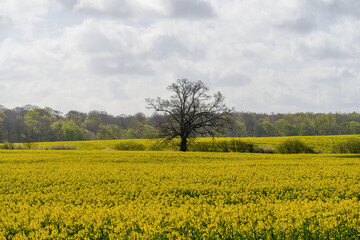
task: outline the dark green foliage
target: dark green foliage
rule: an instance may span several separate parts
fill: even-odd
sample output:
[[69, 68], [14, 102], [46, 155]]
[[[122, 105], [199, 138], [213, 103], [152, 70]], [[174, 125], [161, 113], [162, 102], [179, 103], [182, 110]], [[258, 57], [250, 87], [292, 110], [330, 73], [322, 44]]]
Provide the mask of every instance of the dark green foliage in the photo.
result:
[[131, 151], [136, 150], [136, 151], [141, 150], [145, 150], [146, 148], [144, 144], [128, 141], [129, 142], [120, 143], [115, 145], [114, 148], [116, 150], [127, 150]]
[[360, 153], [360, 139], [356, 138], [351, 138], [353, 139], [348, 139], [347, 141], [341, 142], [335, 145], [334, 146], [333, 152], [336, 153]]
[[26, 148], [18, 144], [11, 143], [5, 142], [5, 143], [0, 145], [0, 149], [24, 149]]
[[275, 153], [275, 149], [273, 147], [267, 146], [257, 146], [255, 147], [253, 152], [256, 153], [268, 153], [273, 154]]
[[194, 142], [190, 144], [189, 145], [189, 151], [202, 152], [216, 152], [216, 146], [214, 141], [208, 142]]
[[189, 151], [208, 152], [253, 152], [254, 147], [254, 143], [247, 143], [243, 141], [239, 140], [231, 139], [233, 140], [223, 140], [204, 142], [196, 142], [192, 143], [189, 147]]
[[152, 144], [147, 147], [147, 150], [154, 151], [159, 151], [168, 150], [170, 146], [167, 146], [169, 145], [163, 142], [156, 142]]
[[295, 139], [289, 139], [287, 140], [286, 140], [279, 145], [278, 144], [277, 151], [278, 153], [287, 154], [308, 153], [314, 153], [316, 152], [312, 148], [308, 146], [303, 142], [299, 140]]
[[92, 140], [124, 139], [137, 138], [151, 138], [156, 135], [156, 131], [154, 127], [158, 117], [146, 117], [143, 113], [138, 113], [132, 116], [121, 115], [119, 116], [113, 116], [105, 112], [97, 111], [93, 111], [89, 113], [84, 113], [73, 111], [68, 112], [64, 117], [57, 111], [47, 108], [41, 108], [34, 106], [27, 105], [27, 106], [10, 109], [0, 106], [0, 142], [26, 142], [26, 139], [30, 139], [34, 142], [45, 141], [43, 142], [54, 141], [69, 141]]
[[254, 127], [254, 136], [257, 137], [266, 137], [273, 136], [277, 135], [276, 130], [276, 129], [273, 124], [268, 121], [261, 121], [263, 122], [258, 122]]
[[55, 145], [48, 147], [42, 149], [44, 150], [80, 150], [79, 148], [73, 145], [65, 145], [61, 144], [59, 145]]
[[5, 143], [0, 146], [1, 149], [14, 149], [14, 143], [5, 142]]
[[237, 140], [233, 139], [229, 141], [221, 141], [223, 142], [222, 146], [226, 145], [224, 146], [226, 147], [222, 149], [226, 150], [224, 149], [229, 149], [230, 152], [253, 152], [254, 146], [254, 144], [252, 143], [247, 143], [240, 140]]
[[38, 145], [34, 142], [30, 141], [27, 141], [22, 144], [24, 145], [26, 149], [32, 149], [36, 147]]
[[81, 150], [75, 146], [71, 145], [53, 145], [55, 146], [51, 146], [47, 149], [52, 150]]

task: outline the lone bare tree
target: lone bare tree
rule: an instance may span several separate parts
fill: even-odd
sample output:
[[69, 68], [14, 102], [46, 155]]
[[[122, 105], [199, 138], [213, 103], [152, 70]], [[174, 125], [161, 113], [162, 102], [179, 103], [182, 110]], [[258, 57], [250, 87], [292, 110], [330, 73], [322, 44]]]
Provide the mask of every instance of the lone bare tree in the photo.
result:
[[208, 94], [209, 90], [207, 86], [201, 81], [193, 82], [186, 79], [179, 79], [174, 83], [170, 85], [166, 88], [174, 94], [167, 100], [165, 100], [160, 98], [152, 99], [147, 98], [148, 109], [153, 109], [158, 113], [163, 114], [163, 118], [158, 122], [159, 137], [170, 140], [176, 138], [181, 138], [180, 151], [187, 151], [189, 138], [194, 138], [200, 136], [210, 136], [214, 137], [216, 133], [222, 133], [225, 127], [228, 125], [229, 121], [227, 117], [231, 114], [231, 110], [225, 106], [223, 95], [219, 92], [211, 96]]

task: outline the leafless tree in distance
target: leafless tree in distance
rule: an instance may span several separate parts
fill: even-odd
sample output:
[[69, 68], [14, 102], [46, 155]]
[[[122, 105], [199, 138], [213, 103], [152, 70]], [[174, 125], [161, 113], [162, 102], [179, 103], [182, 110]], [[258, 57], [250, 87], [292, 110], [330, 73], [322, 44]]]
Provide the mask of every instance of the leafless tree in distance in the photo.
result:
[[181, 138], [180, 151], [187, 151], [188, 147], [188, 140], [191, 138], [195, 138], [201, 136], [210, 136], [214, 137], [217, 133], [223, 133], [224, 129], [228, 126], [229, 120], [228, 116], [231, 114], [232, 110], [227, 107], [224, 102], [224, 98], [222, 94], [218, 92], [212, 96], [209, 95], [209, 88], [201, 81], [192, 82], [186, 79], [179, 79], [174, 83], [170, 85], [166, 88], [174, 94], [168, 99], [163, 99], [159, 97], [155, 99], [146, 98], [146, 100], [148, 109], [154, 109], [156, 113], [164, 115], [158, 123], [157, 127], [159, 131], [159, 137], [170, 140], [176, 138]]

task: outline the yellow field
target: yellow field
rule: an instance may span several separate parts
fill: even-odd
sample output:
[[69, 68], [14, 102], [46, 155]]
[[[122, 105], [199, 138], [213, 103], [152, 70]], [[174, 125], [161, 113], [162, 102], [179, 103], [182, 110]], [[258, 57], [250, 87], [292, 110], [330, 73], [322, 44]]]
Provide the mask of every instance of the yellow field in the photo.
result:
[[138, 151], [63, 151], [1, 150], [0, 158], [0, 239], [316, 239], [360, 239], [360, 156], [354, 155], [319, 154], [293, 155], [261, 154], [174, 152]]
[[[335, 135], [331, 136], [307, 136], [285, 137], [269, 137], [247, 138], [216, 138], [215, 141], [220, 140], [233, 139], [237, 139], [260, 146], [270, 146], [275, 147], [285, 140], [290, 138], [291, 139], [299, 139], [304, 142], [311, 147], [313, 147], [315, 151], [319, 150], [325, 153], [331, 153], [334, 145], [350, 138], [360, 138], [360, 135]], [[92, 150], [102, 150], [108, 148], [114, 148], [115, 144], [123, 143], [132, 142], [144, 144], [145, 146], [149, 146], [158, 142], [156, 140], [144, 139], [121, 139], [117, 140], [108, 140], [86, 141], [55, 142], [50, 142], [36, 143], [36, 147], [47, 147], [60, 144], [67, 145], [67, 144], [76, 146], [81, 149]], [[213, 138], [199, 138], [195, 140], [199, 142], [208, 141], [213, 141]]]

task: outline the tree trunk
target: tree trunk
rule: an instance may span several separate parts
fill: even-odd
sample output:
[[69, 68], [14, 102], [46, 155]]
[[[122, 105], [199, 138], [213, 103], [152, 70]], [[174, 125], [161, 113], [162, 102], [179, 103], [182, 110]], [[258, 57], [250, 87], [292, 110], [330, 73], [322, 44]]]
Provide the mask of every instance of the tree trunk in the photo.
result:
[[181, 138], [180, 151], [185, 151], [183, 152], [187, 151], [187, 139], [185, 138]]

